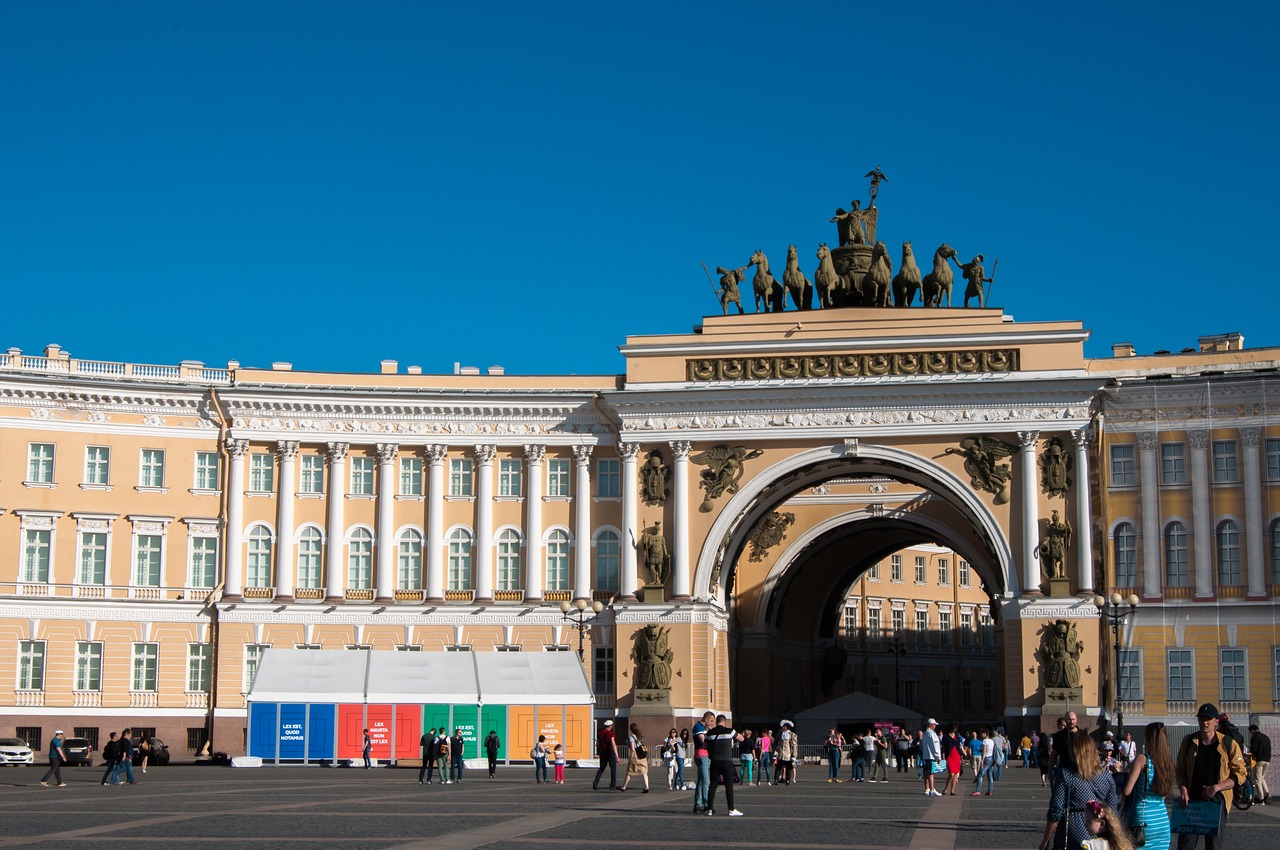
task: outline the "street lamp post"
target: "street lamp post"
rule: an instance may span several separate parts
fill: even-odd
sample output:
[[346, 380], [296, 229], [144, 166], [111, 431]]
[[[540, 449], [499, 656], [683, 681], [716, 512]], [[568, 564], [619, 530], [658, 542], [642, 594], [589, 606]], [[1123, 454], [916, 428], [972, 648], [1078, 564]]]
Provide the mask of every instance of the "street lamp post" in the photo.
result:
[[570, 622], [578, 630], [579, 636], [578, 654], [581, 662], [584, 660], [584, 633], [591, 623], [597, 620], [600, 613], [604, 607], [600, 601], [591, 602], [589, 611], [586, 599], [579, 598], [572, 603], [563, 600], [560, 605], [563, 620]]
[[905, 704], [903, 698], [901, 687], [900, 668], [900, 660], [901, 656], [906, 654], [907, 650], [906, 644], [902, 641], [900, 636], [895, 635], [888, 644], [889, 650], [893, 653], [895, 664], [895, 703], [901, 706]]
[[[1100, 595], [1094, 598], [1094, 603], [1099, 609], [1105, 622], [1110, 625], [1113, 635], [1115, 664], [1113, 678], [1113, 705], [1118, 724], [1117, 741], [1122, 740], [1124, 733], [1124, 722], [1121, 698], [1121, 656], [1122, 646], [1121, 631], [1124, 621], [1135, 614], [1140, 599], [1131, 593], [1126, 599], [1117, 592], [1113, 592], [1108, 599]], [[1128, 610], [1123, 610], [1126, 605]]]

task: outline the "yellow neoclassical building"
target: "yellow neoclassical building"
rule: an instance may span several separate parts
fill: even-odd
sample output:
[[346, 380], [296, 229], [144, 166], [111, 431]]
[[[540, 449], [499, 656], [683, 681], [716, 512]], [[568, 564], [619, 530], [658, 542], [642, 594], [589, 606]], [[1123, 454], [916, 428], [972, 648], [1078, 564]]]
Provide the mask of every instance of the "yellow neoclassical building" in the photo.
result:
[[[1091, 714], [1112, 705], [1112, 639], [1093, 596], [1113, 590], [1142, 597], [1122, 636], [1122, 698], [1129, 717], [1177, 718], [1191, 701], [1221, 700], [1235, 712], [1271, 710], [1280, 673], [1275, 613], [1280, 428], [1274, 426], [1276, 351], [1244, 351], [1230, 338], [1184, 354], [1085, 359], [1080, 322], [1016, 322], [997, 309], [845, 309], [705, 318], [693, 333], [627, 337], [624, 375], [528, 377], [473, 370], [434, 376], [387, 361], [369, 375], [268, 368], [145, 365], [79, 359], [60, 349], [0, 354], [0, 663], [2, 728], [39, 745], [55, 727], [93, 737], [127, 725], [155, 732], [180, 756], [203, 747], [244, 752], [250, 683], [267, 648], [433, 652], [582, 652], [598, 718], [626, 714], [682, 724], [709, 707], [762, 723], [860, 689], [943, 718], [1037, 726], [1065, 704]], [[1046, 689], [1044, 635], [1059, 620], [1076, 626], [1078, 686]], [[1047, 571], [1041, 555], [1052, 522], [1071, 526], [1070, 543]], [[670, 653], [658, 687], [645, 662], [651, 624]], [[564, 602], [584, 607], [576, 623], [560, 611]]]

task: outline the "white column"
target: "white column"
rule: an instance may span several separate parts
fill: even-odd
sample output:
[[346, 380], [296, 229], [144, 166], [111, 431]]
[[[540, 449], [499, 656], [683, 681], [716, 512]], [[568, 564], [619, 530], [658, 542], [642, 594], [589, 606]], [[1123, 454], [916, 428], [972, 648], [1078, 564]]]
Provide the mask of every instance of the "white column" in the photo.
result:
[[1094, 583], [1092, 536], [1092, 521], [1090, 507], [1089, 468], [1087, 447], [1091, 436], [1087, 428], [1071, 432], [1075, 448], [1075, 481], [1074, 492], [1076, 512], [1074, 522], [1074, 541], [1077, 548], [1077, 593], [1083, 595], [1092, 592]]
[[1263, 499], [1261, 480], [1261, 429], [1255, 427], [1239, 429], [1240, 442], [1243, 449], [1243, 474], [1245, 517], [1245, 539], [1248, 599], [1268, 599], [1265, 569], [1265, 545], [1264, 524], [1262, 511]]
[[669, 443], [673, 452], [674, 460], [673, 493], [673, 519], [674, 525], [672, 589], [672, 600], [687, 600], [691, 598], [691, 581], [689, 557], [689, 457], [691, 446], [690, 441], [673, 441]]
[[[1159, 506], [1158, 434], [1154, 432], [1141, 432], [1136, 435], [1139, 455], [1139, 481], [1142, 516], [1141, 522], [1143, 567], [1142, 582], [1142, 598], [1154, 600], [1162, 597], [1161, 557], [1162, 543], [1160, 528], [1161, 520]], [[1078, 482], [1088, 480], [1077, 475]]]
[[539, 602], [543, 600], [543, 583], [544, 567], [542, 557], [542, 533], [543, 475], [545, 445], [525, 445], [524, 450], [527, 466], [525, 549], [525, 602]]
[[396, 557], [397, 547], [394, 529], [394, 499], [397, 488], [397, 474], [395, 463], [399, 448], [397, 444], [376, 444], [378, 463], [376, 530], [376, 584], [375, 601], [381, 604], [394, 602], [396, 585]]
[[1041, 566], [1038, 556], [1039, 537], [1038, 508], [1039, 486], [1036, 463], [1036, 447], [1039, 431], [1019, 431], [1018, 435], [1020, 442], [1020, 467], [1023, 484], [1022, 489], [1022, 530], [1023, 596], [1041, 595]]
[[590, 599], [593, 582], [591, 572], [592, 556], [592, 542], [590, 512], [592, 498], [591, 489], [590, 463], [593, 447], [588, 445], [573, 446], [575, 462], [574, 508], [574, 534], [576, 542], [574, 565], [574, 599]]
[[485, 603], [493, 602], [494, 570], [493, 562], [494, 548], [493, 512], [494, 480], [494, 461], [497, 449], [495, 445], [480, 445], [475, 447], [476, 471], [476, 587], [475, 601]]
[[446, 445], [428, 445], [425, 450], [429, 462], [428, 479], [428, 505], [426, 602], [431, 603], [440, 603], [444, 601], [444, 526], [443, 522], [444, 500], [444, 466], [447, 450]]
[[621, 487], [622, 503], [622, 523], [620, 597], [624, 601], [635, 601], [638, 584], [637, 567], [637, 519], [638, 515], [637, 492], [637, 459], [640, 448], [639, 443], [619, 443], [618, 450], [622, 459]]
[[225, 442], [225, 449], [229, 459], [227, 485], [227, 517], [226, 550], [224, 554], [224, 598], [234, 601], [242, 598], [244, 577], [243, 562], [243, 544], [244, 460], [248, 445], [248, 440], [227, 438]]
[[326, 537], [326, 565], [325, 573], [326, 601], [331, 603], [342, 602], [345, 598], [345, 585], [346, 575], [344, 567], [345, 540], [344, 519], [345, 485], [345, 460], [351, 444], [342, 442], [329, 442], [327, 446], [329, 489]]
[[1211, 434], [1206, 430], [1187, 432], [1190, 455], [1192, 504], [1194, 591], [1194, 598], [1203, 599], [1214, 598], [1212, 550], [1212, 510], [1210, 492], [1211, 473], [1208, 453]]
[[279, 601], [289, 601], [293, 600], [295, 571], [294, 554], [295, 461], [300, 448], [297, 441], [278, 441], [277, 454], [279, 461], [279, 473], [276, 491], [277, 495], [276, 596]]

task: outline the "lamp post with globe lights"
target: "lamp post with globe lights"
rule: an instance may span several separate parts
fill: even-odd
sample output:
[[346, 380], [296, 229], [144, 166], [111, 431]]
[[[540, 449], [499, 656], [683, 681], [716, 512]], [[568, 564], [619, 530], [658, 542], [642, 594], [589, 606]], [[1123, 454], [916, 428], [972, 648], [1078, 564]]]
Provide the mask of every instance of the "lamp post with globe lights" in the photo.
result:
[[1122, 690], [1122, 670], [1121, 659], [1122, 645], [1121, 630], [1125, 620], [1135, 615], [1139, 601], [1135, 593], [1123, 598], [1118, 592], [1113, 592], [1109, 598], [1099, 595], [1094, 598], [1094, 603], [1099, 609], [1104, 621], [1110, 625], [1113, 634], [1115, 663], [1113, 679], [1113, 707], [1115, 711], [1118, 725], [1117, 740], [1122, 739], [1124, 734], [1124, 720], [1121, 700]]
[[589, 625], [597, 620], [604, 606], [600, 601], [591, 602], [588, 611], [588, 603], [586, 599], [580, 598], [571, 603], [567, 600], [560, 603], [560, 608], [563, 620], [570, 622], [579, 632], [579, 642], [578, 653], [580, 661], [584, 660], [584, 632]]

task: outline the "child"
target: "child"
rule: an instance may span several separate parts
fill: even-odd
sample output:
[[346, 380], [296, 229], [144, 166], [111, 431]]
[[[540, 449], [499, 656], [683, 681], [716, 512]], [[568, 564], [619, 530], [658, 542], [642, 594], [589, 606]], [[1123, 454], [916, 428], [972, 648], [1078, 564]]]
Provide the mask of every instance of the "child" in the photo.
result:
[[1127, 833], [1117, 812], [1099, 801], [1091, 800], [1086, 803], [1086, 824], [1090, 835], [1097, 836], [1083, 841], [1083, 850], [1134, 850], [1134, 846]]
[[556, 742], [553, 749], [553, 761], [555, 769], [555, 784], [564, 784], [565, 766], [566, 762], [562, 745]]

